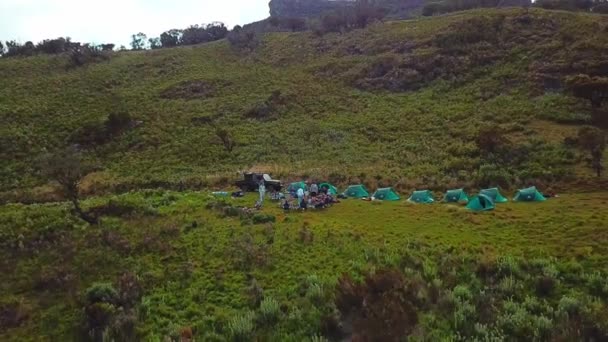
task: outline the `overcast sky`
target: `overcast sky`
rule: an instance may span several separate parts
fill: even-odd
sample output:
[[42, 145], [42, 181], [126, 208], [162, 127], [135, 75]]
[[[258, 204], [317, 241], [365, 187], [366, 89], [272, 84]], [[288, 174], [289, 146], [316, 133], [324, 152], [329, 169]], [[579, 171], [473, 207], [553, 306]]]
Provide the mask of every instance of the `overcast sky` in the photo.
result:
[[200, 24], [215, 21], [222, 21], [230, 28], [237, 24], [245, 24], [268, 17], [268, 0], [62, 0], [0, 0], [0, 40], [17, 40], [23, 43], [30, 40], [36, 43], [46, 38], [53, 38], [69, 36], [74, 41], [100, 43], [111, 43], [128, 45], [131, 35], [138, 32], [144, 32], [148, 37], [159, 36], [162, 32], [174, 28], [184, 28], [192, 24]]

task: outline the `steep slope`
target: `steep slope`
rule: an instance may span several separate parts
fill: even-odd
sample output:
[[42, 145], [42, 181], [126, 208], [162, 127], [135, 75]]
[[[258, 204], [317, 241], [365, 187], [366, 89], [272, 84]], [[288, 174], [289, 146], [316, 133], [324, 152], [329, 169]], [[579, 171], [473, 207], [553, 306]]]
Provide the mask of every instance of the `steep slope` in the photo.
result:
[[[563, 93], [563, 77], [579, 73], [607, 75], [608, 40], [606, 16], [532, 10], [528, 15], [521, 10], [479, 10], [432, 18], [377, 24], [363, 30], [317, 37], [309, 33], [277, 33], [267, 35], [254, 53], [246, 54], [233, 50], [225, 40], [200, 46], [114, 54], [111, 60], [78, 68], [66, 68], [66, 56], [0, 59], [0, 157], [0, 189], [5, 191], [45, 184], [37, 177], [34, 160], [42, 153], [89, 137], [117, 108], [128, 113], [137, 123], [111, 140], [80, 146], [103, 167], [86, 182], [87, 191], [154, 185], [198, 187], [222, 180], [240, 170], [249, 168], [270, 170], [278, 176], [319, 176], [336, 182], [363, 181], [374, 187], [376, 182], [408, 189], [419, 186], [437, 187], [491, 183], [509, 186], [532, 181], [574, 183], [591, 177], [575, 149], [564, 144], [562, 139], [576, 134], [577, 125], [590, 121], [590, 104]], [[505, 130], [511, 143], [500, 153], [482, 155], [475, 142], [480, 128], [489, 124]], [[218, 129], [226, 130], [237, 144], [230, 151], [216, 135]]]

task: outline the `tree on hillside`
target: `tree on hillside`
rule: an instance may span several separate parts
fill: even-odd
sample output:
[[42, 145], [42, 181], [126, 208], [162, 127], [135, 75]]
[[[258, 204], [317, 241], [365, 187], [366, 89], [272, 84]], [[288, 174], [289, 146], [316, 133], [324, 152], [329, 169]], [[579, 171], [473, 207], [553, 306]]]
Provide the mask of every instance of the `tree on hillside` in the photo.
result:
[[590, 153], [591, 159], [591, 167], [595, 170], [598, 177], [600, 177], [603, 169], [602, 162], [603, 155], [607, 144], [605, 132], [598, 128], [591, 126], [582, 126], [578, 133], [578, 144], [581, 149]]
[[162, 44], [161, 43], [160, 38], [156, 37], [157, 38], [150, 38], [148, 39], [149, 45], [151, 49], [157, 49], [162, 48]]
[[284, 20], [284, 26], [293, 32], [294, 32], [306, 30], [307, 25], [305, 19], [301, 18], [293, 17], [289, 17]]
[[115, 44], [109, 43], [105, 44], [101, 44], [100, 46], [102, 51], [113, 51]]
[[608, 99], [608, 77], [593, 77], [583, 74], [573, 76], [566, 78], [566, 85], [573, 95], [590, 101], [593, 108], [600, 108], [603, 102]]
[[1, 57], [4, 53], [4, 46], [1, 40], [0, 43], [0, 55]]
[[76, 149], [72, 147], [52, 153], [43, 156], [40, 161], [40, 170], [42, 175], [49, 180], [57, 182], [61, 186], [65, 196], [72, 202], [74, 211], [81, 219], [91, 224], [97, 223], [97, 218], [90, 215], [82, 210], [79, 203], [79, 185], [83, 177], [92, 171], [92, 167], [84, 162], [82, 156]]
[[170, 30], [162, 33], [160, 37], [160, 41], [163, 48], [172, 47], [174, 47], [180, 44], [181, 39], [182, 35], [182, 31], [177, 29], [172, 29]]
[[352, 25], [358, 28], [364, 28], [373, 21], [381, 19], [385, 16], [385, 10], [384, 10], [368, 0], [358, 0], [355, 5], [352, 15], [351, 21]]
[[218, 40], [222, 39], [226, 37], [228, 33], [228, 28], [221, 22], [212, 22], [205, 27], [205, 29], [211, 38], [212, 41]]
[[145, 49], [146, 45], [147, 36], [143, 33], [141, 32], [131, 36], [132, 37], [131, 46], [133, 50], [141, 50]]

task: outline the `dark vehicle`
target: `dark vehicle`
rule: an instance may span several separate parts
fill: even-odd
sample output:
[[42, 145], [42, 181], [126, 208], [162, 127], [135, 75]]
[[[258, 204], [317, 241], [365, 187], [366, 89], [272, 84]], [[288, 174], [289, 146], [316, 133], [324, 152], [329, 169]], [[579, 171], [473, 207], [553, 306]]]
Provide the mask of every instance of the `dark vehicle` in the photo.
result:
[[268, 174], [254, 173], [243, 173], [244, 180], [240, 180], [235, 183], [242, 191], [258, 191], [259, 180], [263, 179], [267, 191], [274, 191], [272, 190], [281, 191], [282, 187], [281, 181], [272, 179]]

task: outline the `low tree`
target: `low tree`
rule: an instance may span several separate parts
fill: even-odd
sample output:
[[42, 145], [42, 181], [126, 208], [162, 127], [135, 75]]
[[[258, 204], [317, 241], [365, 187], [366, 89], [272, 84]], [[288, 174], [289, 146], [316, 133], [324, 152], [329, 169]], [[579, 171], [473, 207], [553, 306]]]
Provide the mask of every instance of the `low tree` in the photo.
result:
[[157, 49], [162, 48], [162, 44], [161, 43], [160, 38], [156, 37], [157, 38], [151, 38], [148, 40], [150, 48], [153, 49]]
[[102, 51], [113, 51], [115, 44], [109, 43], [107, 44], [101, 44], [100, 46]]
[[182, 31], [177, 29], [172, 29], [170, 30], [162, 33], [160, 37], [160, 41], [163, 48], [172, 47], [174, 47], [180, 44], [182, 35]]
[[141, 50], [145, 49], [146, 45], [147, 36], [143, 33], [142, 32], [132, 35], [132, 39], [131, 44], [132, 50]]
[[1, 40], [0, 43], [0, 55], [1, 57], [4, 53], [4, 46]]
[[584, 126], [579, 129], [578, 136], [578, 144], [581, 149], [589, 153], [591, 157], [591, 166], [595, 171], [598, 177], [600, 177], [603, 169], [602, 161], [607, 142], [606, 139], [606, 135], [604, 131], [594, 126]]
[[212, 41], [218, 40], [222, 39], [226, 37], [228, 33], [228, 29], [223, 22], [212, 22], [205, 27], [205, 29], [211, 38]]
[[81, 154], [73, 146], [44, 156], [40, 160], [40, 170], [42, 175], [49, 180], [57, 182], [61, 186], [65, 196], [72, 202], [74, 211], [81, 219], [91, 224], [97, 224], [97, 218], [90, 215], [82, 210], [80, 206], [79, 185], [83, 177], [92, 171], [92, 167], [84, 162]]

